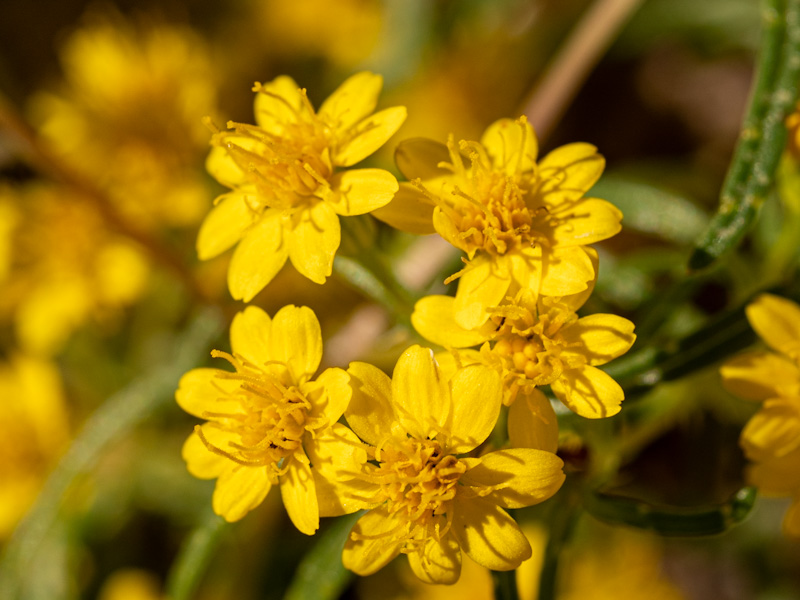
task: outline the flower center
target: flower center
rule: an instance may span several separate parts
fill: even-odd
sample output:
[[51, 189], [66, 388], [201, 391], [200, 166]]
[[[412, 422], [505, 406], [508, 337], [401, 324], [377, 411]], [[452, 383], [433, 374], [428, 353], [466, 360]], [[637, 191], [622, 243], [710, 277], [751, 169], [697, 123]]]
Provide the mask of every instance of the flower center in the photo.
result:
[[434, 518], [447, 513], [450, 503], [456, 495], [456, 488], [459, 478], [466, 470], [466, 466], [453, 455], [443, 454], [440, 444], [436, 440], [393, 439], [380, 448], [376, 449], [375, 458], [381, 463], [371, 477], [380, 484], [382, 494], [387, 500], [390, 514], [396, 515], [409, 526], [408, 537], [413, 538], [418, 528], [427, 526]]
[[245, 466], [270, 466], [279, 472], [283, 459], [291, 455], [301, 446], [304, 433], [312, 424], [308, 416], [311, 404], [297, 387], [284, 385], [277, 376], [256, 368], [239, 357], [215, 350], [211, 355], [224, 357], [236, 367], [237, 373], [227, 373], [217, 377], [241, 381], [241, 385], [232, 395], [241, 410], [234, 413], [208, 413], [203, 416], [216, 422], [222, 430], [233, 435], [233, 441], [229, 441], [224, 448], [216, 445], [209, 441], [198, 426], [196, 430], [201, 439], [209, 450]]

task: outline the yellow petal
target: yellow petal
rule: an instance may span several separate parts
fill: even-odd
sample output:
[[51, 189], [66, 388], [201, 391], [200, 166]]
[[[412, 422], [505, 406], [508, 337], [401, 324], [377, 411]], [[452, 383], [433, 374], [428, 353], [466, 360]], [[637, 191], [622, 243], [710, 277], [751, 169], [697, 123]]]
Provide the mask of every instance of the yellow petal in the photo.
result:
[[177, 404], [185, 411], [200, 418], [209, 418], [206, 413], [216, 413], [235, 414], [241, 412], [241, 404], [232, 397], [240, 388], [241, 382], [225, 378], [227, 372], [216, 369], [206, 368], [192, 369], [181, 377], [176, 395]]
[[429, 538], [422, 546], [419, 551], [408, 553], [409, 563], [414, 574], [422, 581], [429, 584], [443, 584], [447, 585], [455, 583], [459, 579], [461, 572], [461, 552], [457, 541], [453, 535], [449, 533], [440, 540]]
[[587, 285], [586, 289], [577, 293], [565, 295], [561, 297], [560, 302], [567, 309], [577, 312], [583, 306], [590, 296], [594, 289], [597, 278], [599, 265], [599, 257], [597, 251], [591, 247], [583, 247], [583, 250], [589, 258], [592, 264], [592, 268], [594, 275]]
[[583, 368], [567, 370], [557, 380], [551, 384], [551, 389], [558, 399], [574, 412], [581, 416], [588, 418], [603, 418], [612, 416], [620, 412], [620, 405], [624, 398], [624, 394], [620, 386], [606, 373], [592, 366], [587, 366]]
[[335, 148], [332, 157], [334, 165], [346, 167], [354, 165], [373, 153], [387, 142], [397, 131], [406, 119], [407, 112], [405, 107], [393, 107], [374, 114], [364, 119], [353, 126], [343, 135], [345, 139], [343, 143]]
[[379, 570], [397, 556], [405, 542], [402, 538], [406, 528], [399, 529], [399, 524], [394, 516], [390, 516], [386, 504], [372, 510], [358, 520], [345, 544], [342, 556], [343, 565], [357, 574], [364, 576], [369, 575]]
[[426, 339], [443, 347], [464, 348], [479, 345], [488, 339], [483, 329], [469, 330], [462, 327], [456, 323], [454, 313], [455, 299], [449, 296], [435, 295], [422, 298], [415, 305], [411, 320], [416, 331]]
[[268, 83], [263, 85], [264, 92], [257, 93], [254, 104], [255, 119], [258, 126], [273, 134], [282, 134], [286, 124], [295, 123], [299, 120], [298, 117], [304, 110], [303, 96], [297, 84], [290, 76], [281, 76]]
[[320, 326], [316, 316], [311, 308], [288, 305], [276, 313], [272, 322], [272, 328], [270, 342], [270, 355], [273, 360], [282, 362], [288, 365], [296, 382], [301, 382], [306, 380], [316, 372], [322, 357], [322, 339]]
[[[206, 162], [206, 169], [218, 182], [230, 188], [236, 188], [249, 182], [246, 173], [248, 165], [244, 163], [245, 153], [236, 150], [240, 148], [250, 152], [257, 151], [264, 144], [254, 138], [232, 135], [225, 133], [219, 142], [225, 145], [212, 147]], [[228, 144], [234, 145], [234, 149], [230, 150]], [[236, 157], [242, 157], [238, 163]], [[231, 153], [236, 151], [236, 155]]]
[[468, 265], [460, 279], [454, 306], [456, 322], [465, 329], [475, 329], [481, 327], [488, 318], [487, 308], [499, 305], [505, 296], [511, 281], [507, 272], [500, 268], [500, 264], [485, 256], [479, 256]]
[[444, 442], [448, 452], [458, 454], [469, 452], [482, 443], [489, 435], [495, 426], [499, 413], [503, 395], [503, 389], [499, 374], [494, 370], [482, 365], [470, 365], [458, 370], [450, 381], [452, 400], [452, 414], [448, 422], [448, 439]]
[[336, 423], [331, 427], [320, 431], [311, 439], [306, 442], [305, 447], [308, 457], [311, 461], [315, 482], [320, 516], [338, 516], [351, 513], [376, 504], [371, 499], [380, 499], [380, 485], [357, 476], [367, 461], [367, 454], [357, 436], [344, 425]]
[[340, 225], [338, 217], [332, 208], [324, 202], [320, 201], [314, 203], [311, 207], [296, 212], [292, 217], [291, 234], [289, 238], [289, 257], [298, 272], [318, 284], [323, 284], [332, 271], [333, 259], [340, 242]]
[[541, 246], [523, 248], [522, 250], [511, 252], [506, 255], [510, 265], [510, 270], [512, 279], [519, 288], [531, 290], [534, 295], [534, 300], [541, 286], [543, 264], [542, 251]]
[[206, 260], [217, 256], [237, 243], [254, 222], [256, 217], [254, 212], [249, 208], [245, 200], [249, 193], [242, 191], [235, 191], [220, 197], [201, 225], [196, 244], [198, 256], [201, 260]]
[[231, 463], [233, 466], [222, 473], [217, 481], [212, 498], [212, 506], [215, 513], [221, 516], [228, 522], [234, 522], [239, 520], [262, 502], [272, 487], [266, 467], [248, 467]]
[[482, 456], [478, 464], [463, 474], [459, 482], [476, 488], [496, 488], [484, 498], [488, 501], [506, 508], [520, 508], [537, 504], [553, 496], [564, 482], [563, 461], [553, 453], [542, 450], [527, 448], [513, 448], [489, 453]]
[[536, 389], [527, 392], [520, 390], [514, 403], [510, 406], [508, 416], [508, 430], [509, 440], [512, 446], [517, 447], [538, 449], [556, 453], [558, 446], [558, 424], [555, 412], [550, 402], [540, 390]]
[[504, 510], [492, 502], [476, 497], [462, 499], [458, 495], [454, 501], [454, 510], [452, 530], [460, 544], [462, 551], [479, 564], [492, 570], [504, 571], [514, 569], [531, 556], [531, 547], [516, 523]]
[[585, 359], [589, 365], [602, 365], [627, 352], [637, 337], [633, 334], [634, 324], [628, 320], [613, 314], [594, 314], [582, 318], [560, 330], [558, 334], [558, 339], [567, 345], [561, 356], [568, 361]]
[[325, 423], [329, 426], [337, 422], [350, 402], [352, 392], [349, 375], [343, 370], [339, 368], [328, 368], [313, 382], [309, 382], [301, 386], [301, 390], [305, 396], [312, 404], [308, 417], [315, 420], [320, 419], [321, 423]]
[[762, 401], [768, 398], [779, 396], [797, 395], [800, 384], [800, 372], [795, 364], [782, 356], [769, 352], [749, 352], [733, 358], [723, 365], [720, 369], [723, 385], [728, 391], [737, 396], [748, 400]]
[[301, 448], [288, 462], [285, 473], [281, 476], [279, 481], [282, 500], [290, 518], [299, 531], [308, 535], [313, 535], [319, 527], [319, 510], [314, 479], [310, 466], [303, 460], [304, 456]]
[[242, 356], [255, 365], [263, 365], [266, 361], [271, 360], [269, 340], [272, 323], [268, 314], [261, 308], [254, 306], [247, 306], [245, 310], [236, 314], [230, 326], [231, 349], [234, 353]]
[[[451, 163], [451, 158], [447, 145], [425, 138], [411, 138], [400, 141], [395, 151], [395, 162], [401, 173], [409, 180], [420, 178], [424, 181], [444, 176], [452, 176], [452, 171], [440, 166], [440, 163]], [[469, 160], [463, 157], [464, 162]]]
[[786, 455], [778, 458], [774, 458], [752, 465], [748, 470], [748, 479], [751, 484], [757, 486], [761, 492], [770, 495], [800, 495], [800, 470], [798, 466], [800, 462], [800, 447]]
[[367, 71], [363, 71], [353, 75], [343, 82], [323, 103], [318, 112], [318, 116], [338, 132], [344, 131], [373, 112], [377, 104], [378, 97], [382, 88], [383, 80], [381, 76]]
[[404, 182], [399, 184], [399, 189], [390, 202], [384, 206], [373, 210], [372, 215], [378, 219], [401, 231], [421, 235], [425, 235], [435, 233], [433, 222], [434, 205], [423, 193], [410, 183]]
[[540, 174], [543, 184], [540, 190], [540, 195], [547, 203], [552, 205], [579, 199], [597, 182], [605, 167], [605, 159], [598, 154], [595, 146], [585, 143], [572, 143], [556, 149], [543, 158], [539, 164]]
[[762, 294], [746, 308], [747, 317], [752, 327], [765, 342], [772, 348], [777, 351], [795, 358], [800, 356], [800, 306], [790, 300], [770, 294]]
[[331, 193], [325, 196], [324, 201], [330, 205], [337, 214], [348, 216], [368, 213], [389, 203], [398, 190], [398, 183], [394, 176], [387, 171], [380, 169], [351, 169], [335, 174], [331, 182]]
[[532, 170], [535, 164], [538, 151], [537, 139], [532, 127], [523, 116], [520, 120], [501, 119], [492, 124], [484, 133], [481, 142], [492, 160], [495, 169], [503, 171], [506, 175], [511, 176]]
[[549, 296], [564, 296], [579, 293], [586, 289], [595, 276], [592, 260], [582, 247], [574, 246], [573, 247], [557, 248], [545, 255], [544, 266], [540, 290], [541, 294]]
[[422, 439], [429, 438], [433, 439], [444, 424], [450, 409], [450, 392], [430, 349], [415, 345], [407, 349], [398, 360], [395, 367], [391, 384], [392, 400], [397, 418], [411, 436]]
[[781, 457], [800, 447], [800, 407], [796, 406], [796, 402], [780, 399], [771, 399], [766, 401], [761, 409], [748, 421], [741, 434], [741, 444], [748, 458], [757, 461]]
[[248, 302], [269, 283], [285, 263], [288, 253], [288, 247], [284, 240], [282, 217], [279, 211], [270, 209], [266, 211], [257, 224], [248, 231], [235, 250], [228, 269], [228, 282], [229, 290], [233, 298]]
[[[187, 439], [182, 448], [182, 456], [187, 465], [187, 470], [195, 477], [202, 479], [213, 479], [218, 477], [227, 469], [235, 465], [228, 459], [210, 451], [202, 441], [197, 433], [193, 432]], [[222, 431], [214, 425], [206, 423], [202, 427], [205, 437], [213, 439], [215, 443], [221, 443], [226, 447], [229, 442], [237, 440], [237, 436]]]
[[390, 378], [380, 370], [372, 365], [360, 362], [354, 362], [349, 365], [348, 371], [353, 392], [350, 402], [345, 411], [345, 418], [352, 429], [361, 439], [374, 446], [378, 445], [389, 436], [399, 431], [391, 401], [392, 385]]
[[556, 226], [546, 233], [555, 245], [588, 245], [608, 238], [618, 233], [621, 229], [622, 212], [610, 203], [604, 200], [593, 198], [585, 198], [578, 201], [569, 203], [566, 208], [553, 213]]

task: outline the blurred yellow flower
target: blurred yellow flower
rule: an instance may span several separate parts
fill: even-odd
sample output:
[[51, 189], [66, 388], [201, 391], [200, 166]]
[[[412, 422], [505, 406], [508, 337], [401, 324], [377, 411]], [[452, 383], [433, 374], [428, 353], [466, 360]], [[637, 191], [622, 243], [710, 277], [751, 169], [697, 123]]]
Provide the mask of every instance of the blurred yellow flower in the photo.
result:
[[747, 457], [755, 463], [750, 469], [748, 479], [764, 493], [781, 496], [792, 496], [794, 500], [784, 519], [784, 530], [789, 535], [800, 538], [800, 306], [790, 300], [769, 294], [762, 294], [746, 307], [746, 314], [750, 325], [772, 351], [756, 351], [745, 353], [727, 362], [721, 369], [723, 385], [732, 393], [745, 399], [763, 402], [761, 409], [753, 416], [742, 431], [740, 443]]
[[537, 449], [509, 449], [488, 453], [479, 458], [460, 457], [481, 445], [495, 426], [501, 404], [502, 388], [498, 374], [479, 364], [458, 370], [448, 381], [429, 349], [412, 346], [397, 361], [392, 380], [377, 368], [365, 363], [352, 363], [349, 368], [354, 394], [344, 416], [354, 432], [368, 445], [363, 451], [353, 452], [349, 462], [322, 468], [320, 473], [329, 483], [331, 503], [340, 502], [340, 513], [371, 508], [355, 525], [344, 546], [343, 564], [360, 575], [373, 574], [402, 552], [408, 555], [411, 568], [419, 579], [429, 583], [454, 583], [460, 576], [462, 550], [479, 564], [494, 570], [512, 570], [531, 555], [531, 549], [519, 527], [504, 509], [529, 506], [550, 498], [563, 483], [562, 462], [555, 454]]
[[95, 208], [63, 188], [41, 184], [32, 184], [21, 188], [0, 190], [0, 206], [14, 206], [16, 226], [0, 232], [10, 253], [0, 310], [13, 319], [19, 343], [28, 352], [49, 356], [59, 351], [73, 331], [89, 320], [106, 321], [143, 294], [149, 274], [148, 262], [138, 247], [127, 240], [109, 231]]
[[201, 259], [212, 258], [239, 242], [229, 266], [228, 279], [230, 292], [235, 299], [250, 300], [273, 279], [288, 257], [299, 273], [321, 285], [332, 272], [333, 259], [340, 242], [339, 215], [355, 215], [367, 213], [389, 202], [397, 190], [397, 180], [387, 171], [373, 168], [341, 170], [336, 168], [351, 166], [369, 156], [389, 139], [403, 123], [406, 114], [405, 107], [393, 107], [373, 114], [382, 84], [382, 77], [363, 71], [348, 78], [315, 112], [302, 89], [290, 77], [282, 76], [264, 85], [256, 84], [255, 114], [257, 126], [229, 122], [233, 130], [216, 132], [212, 140], [213, 148], [207, 163], [209, 173], [233, 191], [218, 198], [216, 206], [206, 218], [199, 233], [197, 247]]
[[32, 101], [31, 112], [50, 148], [68, 164], [101, 188], [111, 199], [118, 211], [141, 227], [168, 226], [183, 227], [197, 223], [208, 209], [208, 193], [201, 164], [208, 137], [201, 118], [215, 110], [215, 76], [204, 41], [186, 27], [153, 24], [136, 27], [117, 14], [90, 14], [86, 25], [68, 36], [60, 55], [65, 80], [58, 92], [37, 94]]
[[189, 470], [195, 477], [217, 480], [212, 502], [214, 511], [229, 521], [237, 521], [261, 503], [273, 485], [279, 485], [283, 502], [292, 521], [301, 532], [311, 535], [318, 529], [320, 512], [311, 464], [315, 456], [338, 452], [336, 433], [347, 428], [336, 423], [350, 400], [349, 376], [342, 369], [330, 368], [312, 381], [322, 356], [322, 338], [316, 315], [307, 307], [285, 306], [272, 319], [260, 308], [250, 306], [235, 316], [230, 329], [232, 354], [213, 350], [212, 356], [225, 358], [234, 366], [235, 372], [206, 368], [195, 369], [182, 376], [176, 395], [177, 403], [186, 411], [209, 422], [197, 426], [182, 449]]
[[589, 143], [573, 143], [554, 150], [537, 163], [537, 141], [532, 127], [523, 116], [519, 120], [501, 119], [487, 128], [480, 143], [461, 141], [457, 146], [452, 138], [444, 145], [422, 138], [405, 141], [399, 145], [396, 155], [398, 167], [412, 182], [401, 187], [393, 202], [374, 215], [399, 228], [415, 233], [437, 233], [467, 254], [466, 267], [446, 281], [460, 278], [455, 307], [457, 323], [468, 330], [480, 326], [488, 316], [487, 310], [522, 288], [546, 295], [562, 296], [583, 291], [594, 276], [593, 266], [584, 246], [614, 236], [620, 229], [621, 212], [605, 200], [583, 197], [603, 172], [604, 160]]
[[[456, 322], [456, 299], [448, 296], [428, 296], [417, 302], [412, 318], [413, 327], [426, 339], [450, 349], [467, 348], [481, 344], [480, 351], [455, 351], [457, 361], [464, 363], [480, 362], [500, 372], [504, 383], [504, 403], [512, 406], [509, 427], [520, 419], [528, 421], [531, 413], [537, 415], [540, 426], [532, 430], [532, 422], [520, 429], [519, 434], [544, 436], [554, 441], [555, 416], [543, 395], [534, 388], [549, 384], [553, 392], [564, 404], [579, 415], [589, 418], [609, 417], [619, 412], [624, 396], [621, 387], [608, 375], [597, 367], [627, 352], [635, 340], [634, 325], [628, 320], [612, 314], [596, 314], [578, 318], [576, 312], [590, 295], [591, 287], [581, 293], [562, 297], [536, 296], [529, 290], [521, 290], [514, 299], [489, 309], [489, 318], [477, 328], [465, 329]], [[528, 445], [512, 436], [512, 444], [523, 446]], [[520, 394], [525, 398], [524, 402], [515, 402]]]
[[160, 600], [164, 598], [161, 593], [158, 578], [153, 574], [145, 570], [128, 568], [115, 571], [107, 578], [98, 594], [98, 600]]
[[0, 421], [2, 425], [2, 435], [0, 439], [0, 539], [7, 537], [34, 501], [49, 471], [67, 444], [69, 435], [69, 424], [59, 372], [53, 363], [23, 355], [14, 355], [0, 366]]

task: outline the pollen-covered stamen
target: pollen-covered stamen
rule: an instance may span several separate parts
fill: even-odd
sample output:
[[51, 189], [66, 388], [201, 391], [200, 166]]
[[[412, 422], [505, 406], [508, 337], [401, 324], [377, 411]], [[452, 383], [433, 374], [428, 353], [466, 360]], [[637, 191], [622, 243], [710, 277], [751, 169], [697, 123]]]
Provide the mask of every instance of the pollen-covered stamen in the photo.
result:
[[375, 458], [379, 463], [378, 467], [370, 470], [366, 477], [371, 481], [380, 485], [382, 496], [387, 500], [389, 513], [395, 516], [406, 528], [405, 538], [408, 542], [418, 536], [423, 528], [437, 525], [440, 517], [447, 514], [457, 491], [458, 480], [466, 470], [466, 466], [455, 455], [444, 454], [438, 441], [392, 438], [375, 450]]

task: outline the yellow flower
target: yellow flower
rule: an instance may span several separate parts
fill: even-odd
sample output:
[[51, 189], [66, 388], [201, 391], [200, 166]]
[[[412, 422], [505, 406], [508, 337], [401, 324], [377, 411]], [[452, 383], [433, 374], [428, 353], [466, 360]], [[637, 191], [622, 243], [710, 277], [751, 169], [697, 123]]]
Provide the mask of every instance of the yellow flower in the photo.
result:
[[392, 136], [405, 120], [405, 107], [394, 107], [372, 114], [382, 85], [382, 77], [368, 72], [361, 72], [349, 78], [315, 112], [302, 89], [289, 77], [282, 76], [265, 85], [256, 84], [255, 114], [257, 125], [228, 123], [233, 130], [216, 132], [212, 140], [213, 148], [207, 163], [209, 172], [232, 191], [220, 197], [201, 227], [197, 243], [200, 259], [209, 259], [238, 243], [230, 264], [228, 276], [229, 289], [234, 298], [248, 301], [269, 283], [288, 258], [301, 274], [321, 285], [331, 273], [334, 255], [340, 243], [339, 215], [355, 215], [367, 213], [389, 202], [398, 188], [397, 180], [387, 171], [373, 168], [344, 170], [372, 154]]
[[761, 294], [746, 309], [747, 318], [754, 330], [772, 351], [756, 351], [745, 353], [727, 362], [721, 369], [723, 385], [732, 393], [748, 400], [763, 402], [761, 409], [753, 416], [742, 431], [740, 443], [747, 457], [755, 463], [749, 471], [749, 479], [765, 493], [782, 496], [791, 495], [795, 500], [784, 518], [784, 529], [789, 535], [800, 537], [800, 306], [790, 300], [769, 294]]
[[604, 170], [604, 160], [589, 143], [573, 143], [554, 150], [537, 163], [537, 141], [532, 128], [523, 117], [516, 121], [502, 119], [489, 126], [480, 143], [463, 141], [457, 146], [451, 137], [446, 146], [426, 139], [409, 140], [399, 145], [396, 155], [398, 167], [413, 182], [402, 186], [394, 201], [374, 215], [397, 227], [415, 233], [437, 232], [449, 242], [467, 254], [466, 267], [448, 279], [461, 278], [456, 297], [456, 319], [461, 326], [469, 329], [480, 326], [486, 320], [488, 307], [494, 306], [519, 289], [529, 289], [545, 295], [562, 296], [583, 291], [594, 276], [593, 265], [583, 246], [614, 236], [620, 229], [621, 212], [605, 200], [583, 197]]
[[512, 570], [531, 555], [530, 545], [515, 522], [504, 509], [530, 506], [551, 497], [563, 483], [562, 462], [555, 454], [539, 449], [509, 449], [489, 453], [478, 458], [462, 457], [482, 444], [495, 426], [501, 404], [502, 388], [498, 374], [479, 364], [460, 369], [448, 380], [440, 370], [430, 350], [413, 345], [398, 360], [392, 379], [376, 368], [364, 363], [352, 363], [349, 369], [354, 393], [345, 415], [352, 430], [368, 445], [366, 450], [352, 453], [349, 466], [323, 467], [321, 475], [332, 482], [331, 492], [341, 504], [341, 513], [364, 508], [372, 509], [356, 523], [345, 544], [343, 565], [361, 575], [373, 574], [400, 553], [406, 553], [415, 575], [427, 583], [454, 583], [460, 575], [462, 550], [480, 565], [497, 570]]
[[338, 368], [327, 369], [316, 380], [312, 380], [322, 357], [322, 339], [318, 321], [312, 310], [306, 307], [285, 306], [272, 319], [261, 309], [251, 306], [236, 315], [230, 327], [232, 354], [214, 350], [211, 355], [226, 358], [235, 368], [235, 372], [207, 368], [195, 369], [182, 376], [175, 399], [184, 410], [209, 422], [197, 426], [182, 448], [189, 472], [202, 479], [218, 478], [212, 500], [213, 510], [230, 522], [240, 519], [262, 502], [273, 485], [279, 485], [284, 504], [291, 519], [301, 532], [311, 535], [318, 529], [320, 511], [309, 456], [325, 454], [327, 440], [345, 426], [336, 424], [351, 396], [348, 373]]
[[[448, 296], [428, 296], [417, 302], [412, 318], [413, 325], [423, 337], [446, 348], [456, 349], [482, 345], [479, 351], [454, 351], [461, 363], [480, 362], [497, 370], [502, 376], [505, 391], [504, 402], [512, 407], [509, 422], [510, 426], [519, 419], [530, 420], [530, 414], [539, 416], [533, 421], [541, 424], [535, 431], [528, 423], [523, 429], [553, 439], [554, 414], [544, 396], [535, 387], [549, 384], [553, 392], [571, 411], [588, 418], [603, 418], [618, 413], [624, 397], [621, 387], [608, 375], [597, 367], [627, 352], [635, 340], [633, 323], [619, 316], [608, 314], [596, 314], [578, 318], [576, 312], [592, 292], [590, 287], [582, 293], [559, 298], [539, 296], [537, 301], [531, 290], [521, 290], [513, 300], [489, 309], [489, 318], [477, 328], [465, 329], [456, 322], [456, 299]], [[523, 403], [515, 402], [520, 394], [525, 398]]]

